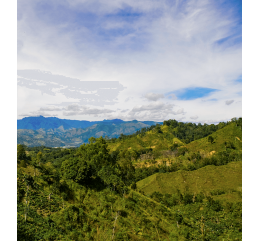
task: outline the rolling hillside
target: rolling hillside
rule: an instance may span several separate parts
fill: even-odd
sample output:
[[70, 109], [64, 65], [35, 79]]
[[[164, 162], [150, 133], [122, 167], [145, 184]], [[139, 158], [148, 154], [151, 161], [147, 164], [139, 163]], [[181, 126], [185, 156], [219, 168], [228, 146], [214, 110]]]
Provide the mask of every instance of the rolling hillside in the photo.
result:
[[214, 151], [216, 152], [225, 150], [228, 145], [229, 147], [231, 143], [233, 144], [234, 148], [241, 150], [242, 150], [242, 128], [235, 123], [230, 123], [230, 124], [219, 130], [218, 130], [210, 135], [214, 138], [213, 144], [208, 141], [208, 137], [205, 137], [187, 144], [186, 146], [190, 152], [196, 152], [201, 151], [210, 152]]
[[[129, 158], [134, 162], [136, 167], [151, 167], [152, 165], [157, 166], [161, 165], [165, 162], [168, 167], [174, 164], [188, 168], [196, 164], [198, 167], [198, 162], [202, 163], [205, 157], [209, 158], [221, 152], [224, 152], [224, 156], [237, 156], [242, 154], [242, 129], [240, 123], [239, 126], [235, 120], [219, 127], [214, 127], [217, 131], [209, 131], [207, 130], [209, 126], [205, 126], [200, 135], [205, 137], [187, 143], [183, 142], [188, 140], [187, 136], [193, 136], [197, 131], [198, 125], [191, 131], [189, 123], [185, 124], [182, 131], [178, 132], [178, 127], [174, 127], [172, 128], [164, 123], [163, 125], [158, 125], [144, 132], [136, 132], [136, 134], [120, 138], [113, 142], [109, 142], [109, 146], [110, 152], [119, 152], [121, 157]], [[177, 137], [182, 133], [182, 140]], [[212, 137], [213, 141], [209, 141], [209, 137]]]
[[158, 173], [153, 175], [138, 182], [137, 181], [137, 186], [138, 190], [142, 191], [146, 194], [151, 194], [154, 192], [159, 192], [165, 194], [167, 193], [172, 194], [177, 193], [177, 190], [179, 190], [183, 193], [185, 192], [198, 193], [202, 192], [208, 195], [214, 191], [220, 190], [223, 192], [227, 193], [234, 190], [237, 191], [241, 191], [242, 183], [242, 161], [238, 162], [231, 162], [226, 165], [222, 166], [206, 166], [194, 171], [188, 171], [180, 170], [176, 172], [168, 173]]

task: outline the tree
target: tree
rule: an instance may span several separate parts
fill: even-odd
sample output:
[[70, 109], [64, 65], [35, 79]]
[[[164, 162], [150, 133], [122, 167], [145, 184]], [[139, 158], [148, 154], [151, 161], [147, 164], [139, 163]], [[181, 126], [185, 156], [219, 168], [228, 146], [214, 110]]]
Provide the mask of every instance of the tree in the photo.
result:
[[41, 163], [41, 162], [43, 155], [41, 151], [40, 150], [37, 154], [37, 158], [38, 164], [39, 166]]
[[208, 142], [210, 142], [212, 144], [214, 142], [214, 138], [211, 136], [208, 137]]
[[156, 124], [155, 131], [158, 133], [163, 133], [159, 124]]
[[24, 146], [19, 144], [18, 146], [17, 144], [17, 163], [21, 165], [19, 166], [26, 167], [28, 163], [31, 159], [31, 157], [26, 155], [25, 149]]
[[119, 166], [122, 182], [123, 180], [124, 185], [128, 186], [129, 185], [133, 182], [134, 175], [135, 171], [135, 169], [132, 164], [131, 160], [127, 159], [123, 159], [119, 161]]
[[96, 178], [102, 178], [103, 182], [108, 183], [108, 176], [112, 174], [112, 168], [115, 164], [116, 160], [116, 156], [112, 158], [107, 148], [107, 144], [103, 137], [97, 138], [91, 137], [89, 140], [89, 144], [84, 144], [80, 146], [76, 154], [76, 158], [74, 157], [67, 160], [62, 163], [61, 170], [62, 174], [65, 179], [71, 179], [76, 182], [86, 185], [92, 180]]
[[23, 146], [19, 144], [18, 146], [17, 144], [17, 162], [21, 162], [22, 160], [26, 160], [27, 158], [24, 147]]
[[89, 179], [92, 175], [92, 172], [90, 164], [88, 162], [78, 158], [69, 158], [69, 159], [64, 161], [62, 164], [61, 168], [61, 172], [64, 178], [66, 179], [70, 179], [78, 183], [85, 184]]

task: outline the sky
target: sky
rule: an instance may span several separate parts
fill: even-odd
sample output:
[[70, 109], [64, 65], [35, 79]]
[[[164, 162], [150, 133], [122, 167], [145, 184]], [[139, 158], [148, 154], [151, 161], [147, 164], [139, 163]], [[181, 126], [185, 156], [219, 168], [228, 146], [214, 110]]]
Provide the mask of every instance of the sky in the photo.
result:
[[40, 0], [19, 0], [17, 6], [17, 119], [32, 116], [54, 116], [62, 119], [85, 120], [91, 121], [109, 119], [161, 121], [171, 119], [186, 122], [216, 123], [242, 116], [242, 1], [236, 0], [219, 1], [199, 0], [182, 1], [178, 0], [127, 0], [106, 1], [102, 0], [58, 0], [54, 1]]

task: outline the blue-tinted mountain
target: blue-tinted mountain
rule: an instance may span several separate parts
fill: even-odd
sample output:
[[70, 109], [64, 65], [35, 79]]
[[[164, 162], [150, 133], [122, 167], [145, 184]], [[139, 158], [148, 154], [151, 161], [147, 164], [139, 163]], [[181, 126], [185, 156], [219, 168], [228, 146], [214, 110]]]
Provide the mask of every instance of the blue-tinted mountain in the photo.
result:
[[131, 121], [124, 121], [119, 119], [98, 121], [84, 121], [60, 119], [55, 117], [50, 117], [46, 118], [42, 116], [37, 117], [28, 117], [17, 121], [17, 144], [23, 144], [29, 146], [38, 146], [42, 145], [51, 147], [70, 146], [78, 146], [82, 144], [88, 142], [89, 137], [99, 137], [101, 136], [111, 138], [116, 138], [120, 136], [120, 134], [129, 135], [134, 133], [142, 128], [157, 124], [157, 122], [149, 121], [143, 121], [143, 122], [135, 120]]
[[43, 129], [56, 129], [62, 126], [66, 130], [73, 128], [86, 128], [98, 123], [106, 123], [111, 124], [115, 123], [116, 124], [125, 122], [123, 120], [117, 119], [111, 120], [95, 121], [75, 120], [61, 119], [54, 117], [47, 117], [39, 116], [37, 117], [26, 117], [17, 121], [17, 129], [24, 129], [37, 130], [42, 128]]
[[65, 130], [73, 128], [86, 128], [92, 125], [96, 124], [96, 122], [85, 121], [73, 120], [61, 119], [54, 117], [48, 117], [48, 118], [41, 116], [37, 116], [39, 117], [26, 117], [20, 120], [17, 120], [17, 129], [24, 129], [37, 130], [42, 128], [45, 129], [54, 129], [58, 128], [62, 125]]
[[[125, 123], [125, 121], [118, 119], [109, 120], [97, 121], [75, 120], [64, 119], [60, 119], [56, 117], [48, 117], [38, 116], [36, 117], [26, 117], [17, 121], [17, 129], [27, 129], [32, 130], [47, 129], [45, 130], [52, 129], [56, 129], [62, 126], [64, 130], [66, 130], [74, 128], [86, 128], [92, 126], [96, 124], [102, 124], [107, 125]], [[161, 125], [161, 122], [147, 121], [140, 121], [134, 120], [131, 122], [135, 123], [140, 122], [150, 126], [160, 122]]]

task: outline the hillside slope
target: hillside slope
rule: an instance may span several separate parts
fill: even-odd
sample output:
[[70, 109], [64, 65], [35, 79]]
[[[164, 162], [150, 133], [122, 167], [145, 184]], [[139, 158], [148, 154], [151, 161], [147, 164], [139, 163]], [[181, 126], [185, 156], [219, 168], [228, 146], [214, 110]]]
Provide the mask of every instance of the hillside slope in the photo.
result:
[[168, 173], [158, 173], [137, 182], [137, 186], [138, 190], [142, 191], [146, 194], [151, 194], [154, 192], [159, 192], [164, 194], [168, 193], [171, 194], [176, 193], [178, 189], [183, 193], [185, 192], [198, 193], [202, 192], [208, 194], [213, 191], [220, 190], [224, 192], [228, 192], [231, 190], [241, 190], [242, 184], [242, 162], [241, 161], [237, 162], [231, 162], [226, 165], [220, 166], [206, 166], [197, 170], [191, 171], [187, 171], [181, 170], [176, 172]]
[[225, 150], [227, 146], [228, 146], [232, 145], [234, 149], [242, 150], [242, 129], [241, 127], [236, 125], [236, 123], [231, 123], [219, 130], [218, 130], [210, 135], [215, 140], [211, 144], [208, 140], [208, 136], [192, 142], [186, 145], [186, 146], [190, 152], [194, 152], [203, 151], [210, 152], [214, 151], [216, 152]]
[[174, 144], [178, 144], [178, 146], [180, 146], [184, 145], [184, 143], [178, 139], [175, 135], [168, 131], [168, 127], [166, 126], [160, 126], [158, 125], [151, 130], [147, 131], [144, 133], [137, 133], [137, 135], [126, 138], [121, 140], [117, 140], [117, 142], [109, 144], [109, 148], [114, 151], [117, 150], [119, 151], [132, 150], [138, 151], [143, 150], [147, 150], [147, 151], [151, 150], [156, 151], [169, 150]]
[[[194, 170], [206, 165], [221, 165], [226, 164], [231, 161], [241, 160], [242, 148], [242, 126], [237, 124], [235, 121], [220, 125], [216, 131], [207, 131], [207, 125], [205, 128], [205, 132], [201, 131], [201, 135], [206, 137], [204, 137], [186, 144], [176, 137], [176, 131], [171, 126], [163, 125], [157, 125], [144, 132], [138, 132], [134, 135], [128, 136], [109, 143], [110, 152], [118, 152], [121, 157], [132, 160], [136, 168], [150, 168], [150, 170], [147, 169], [147, 173], [155, 172], [160, 170], [165, 172], [183, 169], [190, 170]], [[208, 160], [204, 158], [211, 158], [215, 156], [215, 160]], [[185, 128], [189, 129], [189, 123], [187, 123]], [[204, 136], [209, 132], [211, 135]], [[213, 137], [210, 141], [209, 137]]]

